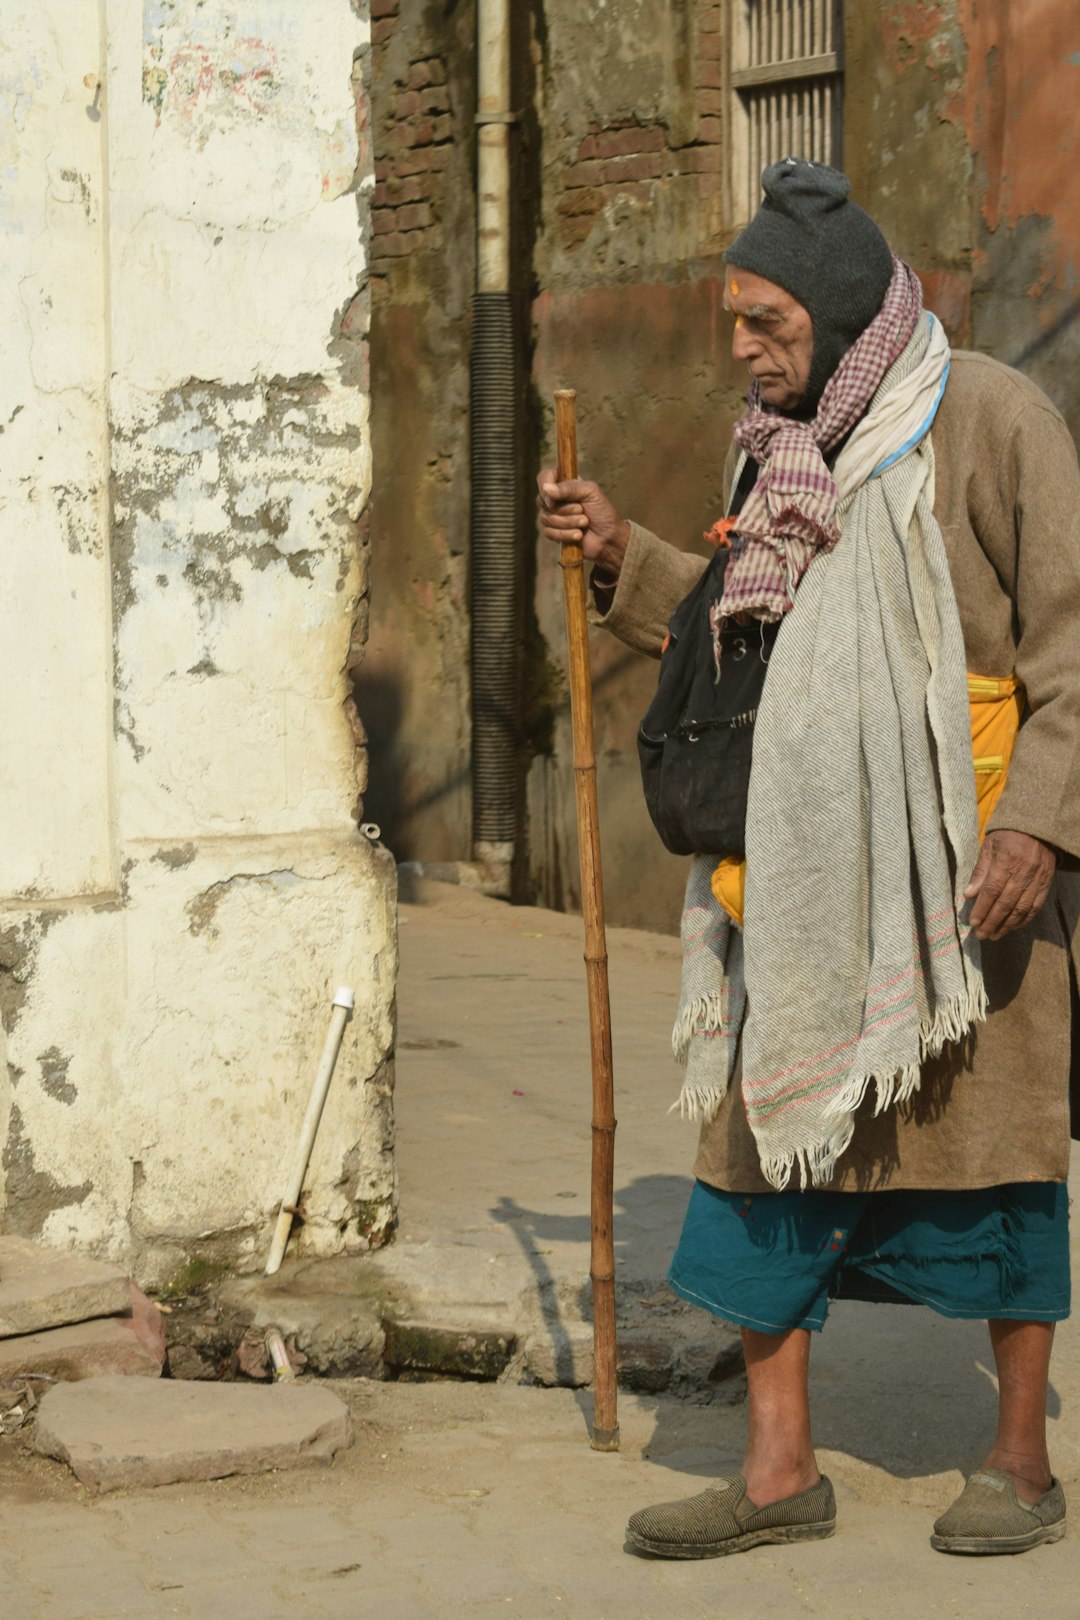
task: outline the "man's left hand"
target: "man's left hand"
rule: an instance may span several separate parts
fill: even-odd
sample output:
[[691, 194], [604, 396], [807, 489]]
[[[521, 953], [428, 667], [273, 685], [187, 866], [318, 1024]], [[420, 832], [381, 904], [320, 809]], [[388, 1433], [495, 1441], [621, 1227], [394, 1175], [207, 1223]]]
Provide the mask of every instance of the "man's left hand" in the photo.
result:
[[970, 919], [973, 930], [980, 940], [996, 940], [1032, 921], [1046, 900], [1056, 865], [1056, 854], [1053, 848], [1035, 837], [1018, 831], [999, 830], [989, 832], [984, 839], [965, 897], [974, 900]]

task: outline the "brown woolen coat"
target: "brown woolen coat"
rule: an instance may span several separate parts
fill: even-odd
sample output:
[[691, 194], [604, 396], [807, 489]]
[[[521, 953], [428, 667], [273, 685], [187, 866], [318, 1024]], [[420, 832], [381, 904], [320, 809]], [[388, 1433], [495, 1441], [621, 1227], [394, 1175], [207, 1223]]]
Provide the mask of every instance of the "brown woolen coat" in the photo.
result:
[[[919, 1092], [910, 1103], [874, 1118], [869, 1104], [858, 1114], [855, 1135], [829, 1186], [835, 1190], [933, 1188], [958, 1190], [1025, 1180], [1065, 1180], [1069, 1168], [1070, 1064], [1074, 1044], [1072, 964], [1080, 959], [1080, 478], [1069, 430], [1049, 400], [1023, 376], [982, 355], [954, 352], [950, 375], [932, 432], [936, 469], [935, 510], [947, 551], [971, 673], [999, 678], [1017, 673], [1028, 701], [1006, 786], [989, 826], [1029, 832], [1060, 850], [1063, 859], [1046, 904], [1032, 925], [981, 947], [991, 1012], [966, 1043], [924, 1066]], [[678, 551], [635, 524], [614, 596], [598, 592], [592, 617], [630, 646], [658, 658], [669, 617], [706, 567], [706, 558]], [[747, 1193], [768, 1191], [743, 1106], [738, 1073], [715, 1119], [702, 1129], [694, 1174], [716, 1187]]]

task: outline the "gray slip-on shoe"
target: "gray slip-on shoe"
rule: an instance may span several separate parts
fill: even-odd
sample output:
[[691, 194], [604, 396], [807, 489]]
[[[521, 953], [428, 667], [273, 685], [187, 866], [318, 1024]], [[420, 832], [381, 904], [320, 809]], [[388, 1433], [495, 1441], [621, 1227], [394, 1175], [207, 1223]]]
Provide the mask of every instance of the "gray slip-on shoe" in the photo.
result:
[[745, 1480], [739, 1475], [685, 1500], [655, 1505], [635, 1513], [628, 1522], [627, 1541], [635, 1550], [666, 1558], [709, 1558], [739, 1552], [759, 1544], [819, 1540], [834, 1534], [836, 1511], [832, 1484], [824, 1477], [812, 1488], [760, 1509], [746, 1496]]
[[1032, 1505], [1019, 1501], [1009, 1475], [995, 1468], [987, 1467], [975, 1471], [969, 1478], [961, 1494], [936, 1522], [931, 1540], [932, 1547], [943, 1552], [974, 1555], [1014, 1554], [1063, 1539], [1066, 1531], [1066, 1503], [1061, 1484], [1054, 1478], [1050, 1489]]

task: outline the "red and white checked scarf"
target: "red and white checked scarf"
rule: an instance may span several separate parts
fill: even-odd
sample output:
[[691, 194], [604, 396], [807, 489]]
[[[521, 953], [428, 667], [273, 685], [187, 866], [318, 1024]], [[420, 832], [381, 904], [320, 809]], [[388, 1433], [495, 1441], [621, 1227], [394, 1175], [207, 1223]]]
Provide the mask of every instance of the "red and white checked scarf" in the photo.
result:
[[774, 623], [791, 609], [796, 588], [817, 551], [831, 551], [841, 536], [836, 513], [839, 492], [823, 456], [842, 441], [866, 412], [884, 376], [904, 350], [913, 333], [921, 311], [921, 286], [915, 273], [894, 254], [894, 275], [879, 313], [843, 357], [823, 390], [815, 418], [805, 422], [762, 409], [759, 384], [753, 383], [747, 396], [749, 411], [735, 425], [734, 436], [740, 448], [761, 465], [761, 472], [738, 518], [722, 597], [710, 612], [715, 641], [724, 621], [744, 614]]

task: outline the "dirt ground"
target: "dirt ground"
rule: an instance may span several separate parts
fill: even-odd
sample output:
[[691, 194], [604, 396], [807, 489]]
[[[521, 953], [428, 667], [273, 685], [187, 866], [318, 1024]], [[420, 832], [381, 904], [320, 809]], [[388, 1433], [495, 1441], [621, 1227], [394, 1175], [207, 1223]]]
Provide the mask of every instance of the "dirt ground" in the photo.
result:
[[[621, 1399], [623, 1446], [618, 1456], [593, 1453], [587, 1445], [587, 1398], [570, 1391], [450, 1383], [418, 1384], [335, 1383], [355, 1414], [356, 1442], [332, 1467], [90, 1498], [59, 1465], [20, 1455], [10, 1439], [0, 1449], [4, 1620], [115, 1620], [180, 1615], [197, 1620], [364, 1617], [411, 1620], [515, 1614], [537, 1620], [569, 1615], [581, 1620], [657, 1620], [734, 1613], [749, 1620], [798, 1615], [864, 1620], [889, 1612], [943, 1618], [976, 1609], [987, 1616], [1076, 1617], [1080, 1556], [1075, 1540], [1013, 1559], [953, 1560], [932, 1552], [927, 1541], [931, 1519], [960, 1483], [954, 1471], [928, 1474], [890, 1450], [890, 1469], [856, 1452], [836, 1411], [823, 1428], [823, 1462], [837, 1486], [841, 1528], [831, 1541], [804, 1547], [764, 1547], [732, 1559], [671, 1564], [624, 1552], [622, 1534], [627, 1513], [645, 1502], [689, 1494], [737, 1462], [743, 1411], [638, 1397]], [[919, 1450], [933, 1465], [943, 1451], [928, 1438], [937, 1424], [953, 1427], [939, 1384], [892, 1359], [893, 1400], [905, 1410], [909, 1458]], [[860, 1432], [872, 1432], [875, 1388], [850, 1390], [865, 1415]]]
[[[17, 1437], [0, 1441], [0, 1620], [275, 1619], [452, 1620], [511, 1613], [532, 1620], [680, 1620], [731, 1613], [742, 1620], [981, 1616], [1075, 1620], [1080, 1613], [1080, 1534], [1018, 1558], [951, 1559], [930, 1550], [930, 1526], [992, 1438], [995, 1394], [985, 1326], [946, 1321], [918, 1308], [838, 1304], [813, 1352], [813, 1391], [819, 1455], [837, 1490], [840, 1526], [834, 1539], [805, 1547], [763, 1547], [730, 1560], [666, 1563], [626, 1553], [622, 1537], [628, 1513], [647, 1503], [690, 1494], [738, 1465], [746, 1410], [730, 1393], [705, 1406], [662, 1396], [620, 1396], [623, 1450], [603, 1456], [587, 1446], [588, 1393], [508, 1384], [333, 1382], [354, 1413], [356, 1441], [331, 1467], [91, 1498], [61, 1465], [28, 1455]], [[522, 1285], [579, 1288], [588, 1271], [587, 1055], [577, 922], [427, 886], [421, 902], [403, 907], [398, 1109], [403, 1254], [423, 1277], [438, 1274], [490, 1313], [514, 1309]], [[661, 937], [613, 932], [611, 943], [618, 1105], [616, 1235], [621, 1278], [661, 1280], [687, 1196], [693, 1131], [665, 1112], [675, 1081], [666, 1042], [677, 983], [676, 946]], [[1059, 1332], [1050, 1403], [1052, 1456], [1067, 1493], [1080, 1510], [1080, 1336], [1070, 1322]]]

